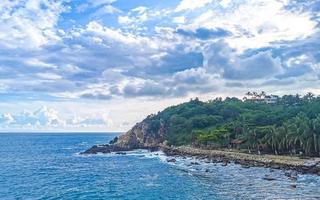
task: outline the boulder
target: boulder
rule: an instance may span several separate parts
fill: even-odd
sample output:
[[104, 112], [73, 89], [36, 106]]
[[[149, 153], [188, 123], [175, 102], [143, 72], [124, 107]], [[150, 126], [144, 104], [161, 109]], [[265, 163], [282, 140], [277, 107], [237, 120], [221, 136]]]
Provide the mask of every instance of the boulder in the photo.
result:
[[269, 181], [273, 181], [277, 179], [275, 178], [270, 175], [265, 175], [265, 177], [263, 177], [263, 179]]
[[165, 160], [168, 162], [172, 162], [175, 163], [176, 161], [176, 159], [172, 158], [170, 159]]

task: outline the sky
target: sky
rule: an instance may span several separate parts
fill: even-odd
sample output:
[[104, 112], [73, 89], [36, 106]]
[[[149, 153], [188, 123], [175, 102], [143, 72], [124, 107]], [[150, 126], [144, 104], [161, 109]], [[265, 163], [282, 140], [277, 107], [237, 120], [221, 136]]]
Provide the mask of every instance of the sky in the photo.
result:
[[206, 100], [221, 96], [231, 96], [242, 97], [248, 91], [262, 91], [279, 95], [311, 92], [320, 95], [320, 32], [320, 0], [146, 0], [1, 0], [0, 5], [0, 131], [125, 131], [151, 113], [156, 113], [168, 106], [175, 105], [195, 97]]

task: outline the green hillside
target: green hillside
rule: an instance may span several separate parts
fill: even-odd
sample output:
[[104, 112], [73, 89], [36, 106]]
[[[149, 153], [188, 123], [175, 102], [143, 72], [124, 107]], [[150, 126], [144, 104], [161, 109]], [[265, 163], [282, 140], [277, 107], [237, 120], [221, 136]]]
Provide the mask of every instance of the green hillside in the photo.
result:
[[268, 96], [264, 93], [260, 94], [254, 93], [248, 93], [248, 97], [243, 100], [235, 98], [227, 98], [223, 100], [219, 98], [205, 102], [199, 101], [198, 98], [190, 100], [189, 102], [170, 107], [155, 115], [151, 115], [143, 121], [150, 123], [148, 134], [155, 134], [161, 127], [165, 127], [165, 138], [169, 145], [192, 145], [207, 148], [228, 148], [232, 147], [236, 148], [247, 149], [251, 151], [260, 151], [278, 154], [291, 153], [302, 153], [306, 155], [319, 155], [320, 149], [320, 97], [316, 97], [310, 93], [304, 96], [294, 95], [286, 95], [281, 97], [277, 97], [276, 102], [268, 103], [264, 100]]

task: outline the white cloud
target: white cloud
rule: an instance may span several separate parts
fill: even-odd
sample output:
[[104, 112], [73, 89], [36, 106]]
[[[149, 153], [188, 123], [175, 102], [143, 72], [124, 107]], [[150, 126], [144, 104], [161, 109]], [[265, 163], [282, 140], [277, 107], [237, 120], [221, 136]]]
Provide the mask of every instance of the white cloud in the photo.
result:
[[52, 80], [57, 80], [62, 78], [61, 76], [53, 73], [38, 73], [36, 74], [39, 78], [43, 79]]
[[206, 69], [202, 68], [193, 68], [178, 72], [175, 75], [174, 73], [173, 79], [174, 79], [176, 83], [197, 84], [202, 84], [210, 82], [211, 76], [207, 73]]
[[186, 22], [186, 18], [183, 16], [179, 16], [181, 17], [177, 17], [173, 18], [173, 22], [179, 24], [184, 24]]
[[196, 18], [195, 18], [193, 23], [187, 27], [191, 29], [195, 29], [203, 27], [209, 29], [222, 28], [232, 33], [232, 35], [226, 39], [230, 46], [237, 49], [239, 52], [251, 48], [259, 48], [271, 45], [276, 42], [293, 41], [300, 39], [304, 39], [316, 32], [316, 22], [312, 20], [312, 15], [307, 12], [302, 13], [284, 9], [288, 1], [280, 1], [272, 0], [268, 1], [258, 0], [256, 1], [248, 1], [224, 12], [219, 12], [215, 10], [209, 10]]
[[118, 9], [111, 5], [106, 5], [102, 7], [97, 10], [93, 15], [95, 17], [101, 17], [107, 14], [112, 14], [121, 13], [121, 10]]
[[107, 118], [108, 116], [104, 114], [100, 115], [95, 115], [83, 117], [74, 116], [66, 119], [61, 118], [58, 111], [54, 109], [50, 108], [46, 106], [42, 106], [42, 107], [33, 112], [25, 110], [17, 114], [6, 113], [0, 114], [0, 129], [11, 128], [23, 129], [26, 128], [38, 129], [42, 129], [59, 128], [57, 129], [66, 128], [72, 128], [91, 127], [95, 127], [95, 128], [99, 127], [106, 128], [108, 125], [109, 121]]
[[28, 58], [30, 59], [26, 59], [25, 64], [26, 64], [33, 67], [48, 68], [56, 68], [58, 67], [52, 64], [46, 63], [36, 58]]
[[178, 12], [186, 10], [192, 10], [194, 9], [203, 7], [208, 4], [212, 2], [214, 0], [181, 0], [181, 1], [177, 7], [176, 7], [175, 11]]
[[4, 124], [6, 125], [10, 124], [14, 122], [14, 119], [10, 113], [4, 113], [0, 115], [0, 124]]
[[204, 58], [204, 66], [206, 70], [212, 73], [216, 73], [220, 74], [223, 78], [233, 80], [253, 81], [255, 79], [265, 79], [273, 76], [282, 72], [282, 65], [281, 61], [279, 57], [273, 57], [271, 52], [269, 51], [260, 52], [246, 57], [242, 57], [236, 54], [227, 44], [223, 42], [219, 42], [206, 47]]
[[11, 1], [5, 0], [0, 3], [0, 44], [1, 44], [10, 48], [15, 48], [19, 47], [28, 48], [37, 48], [45, 44], [59, 41], [60, 37], [56, 27], [60, 14], [64, 9], [61, 1], [34, 0], [24, 1]]
[[228, 6], [231, 2], [233, 0], [221, 0], [220, 5], [224, 7], [228, 7]]
[[123, 24], [129, 24], [133, 22], [134, 20], [127, 16], [119, 16], [118, 19], [118, 23]]
[[133, 35], [129, 34], [126, 35], [124, 34], [119, 30], [114, 30], [102, 25], [96, 21], [92, 21], [87, 25], [86, 30], [87, 31], [95, 35], [102, 37], [102, 39], [106, 38], [106, 39], [115, 41], [116, 42], [120, 42], [125, 44], [136, 43], [138, 42], [136, 38]]

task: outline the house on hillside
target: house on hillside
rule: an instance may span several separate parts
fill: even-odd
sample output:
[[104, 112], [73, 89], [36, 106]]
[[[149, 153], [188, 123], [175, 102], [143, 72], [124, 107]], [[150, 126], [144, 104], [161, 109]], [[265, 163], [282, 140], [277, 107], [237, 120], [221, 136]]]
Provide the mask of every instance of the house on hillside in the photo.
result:
[[248, 92], [247, 94], [248, 98], [246, 97], [243, 99], [254, 102], [255, 103], [259, 103], [274, 104], [278, 103], [279, 99], [280, 98], [276, 95], [266, 95], [265, 92], [263, 92], [260, 94], [259, 94], [255, 92], [252, 93]]
[[276, 104], [278, 102], [279, 98], [277, 95], [268, 95], [264, 97], [264, 102], [268, 104]]

